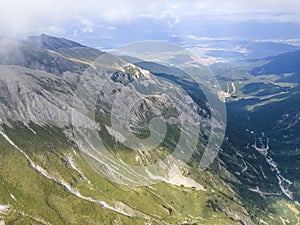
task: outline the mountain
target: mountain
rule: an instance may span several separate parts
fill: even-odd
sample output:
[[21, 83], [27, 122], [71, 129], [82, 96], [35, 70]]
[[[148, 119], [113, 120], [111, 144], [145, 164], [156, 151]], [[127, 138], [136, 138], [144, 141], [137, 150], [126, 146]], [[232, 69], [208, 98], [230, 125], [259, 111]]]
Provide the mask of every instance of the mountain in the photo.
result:
[[89, 66], [86, 62], [73, 60], [69, 58], [62, 55], [62, 54], [38, 47], [25, 43], [12, 40], [2, 39], [1, 38], [0, 43], [1, 48], [0, 55], [1, 56], [0, 63], [3, 65], [17, 65], [23, 67], [34, 69], [41, 70], [58, 75], [62, 75], [64, 72], [69, 71], [79, 73], [85, 70]]
[[[225, 140], [219, 154], [208, 169], [201, 171], [198, 165], [205, 157], [206, 145], [213, 125], [220, 129], [225, 125], [220, 121], [211, 121], [211, 108], [197, 84], [179, 69], [149, 62], [134, 63], [88, 47], [80, 46], [70, 46], [68, 41], [43, 35], [38, 38], [54, 41], [60, 48], [49, 50], [49, 44], [43, 46], [16, 40], [1, 41], [0, 79], [0, 222], [7, 224], [228, 224], [282, 224], [283, 220], [295, 225], [299, 219], [299, 192], [296, 174], [290, 177], [284, 168], [297, 168], [283, 166], [271, 166], [279, 160], [271, 151], [275, 149], [271, 133], [260, 134], [259, 129], [255, 130], [255, 137], [245, 129], [252, 129], [262, 113], [258, 110], [250, 116], [250, 124], [239, 121], [250, 111], [244, 111], [242, 97], [227, 103], [234, 114], [230, 114]], [[297, 107], [290, 110], [293, 116], [283, 121], [278, 135], [298, 118]], [[291, 144], [288, 159], [298, 156]], [[267, 147], [266, 139], [270, 138], [270, 154], [262, 154]], [[257, 90], [247, 86], [245, 93], [255, 94]], [[291, 97], [289, 105], [298, 100]], [[273, 118], [280, 118], [280, 113]], [[297, 138], [294, 143], [298, 147]]]
[[257, 58], [255, 59], [262, 58], [276, 56], [280, 54], [281, 54], [294, 51], [299, 50], [299, 48], [300, 47], [289, 44], [280, 43], [263, 41], [259, 42], [254, 41], [252, 42], [241, 42], [240, 44], [240, 48], [242, 49], [246, 49], [247, 51], [246, 53], [247, 57], [252, 58]]
[[25, 43], [27, 43], [33, 46], [34, 46], [50, 50], [57, 50], [61, 48], [69, 48], [80, 47], [84, 47], [84, 46], [78, 43], [62, 38], [53, 37], [48, 35], [42, 34], [38, 36], [30, 36], [26, 39]]
[[286, 53], [296, 51], [300, 49], [300, 47], [292, 44], [288, 44], [284, 43], [267, 41], [249, 41], [229, 40], [226, 39], [222, 40], [196, 40], [192, 41], [188, 40], [186, 41], [186, 45], [190, 48], [200, 52], [200, 54], [204, 54], [206, 57], [210, 57], [220, 59], [227, 61], [229, 60], [235, 63], [236, 62], [241, 61], [243, 62], [248, 61], [259, 60], [274, 57]]
[[294, 79], [299, 80], [297, 77], [299, 77], [300, 69], [299, 62], [298, 64], [300, 57], [300, 51], [292, 51], [294, 52], [290, 52], [286, 53], [270, 58], [266, 64], [262, 66], [255, 68], [250, 72], [254, 74], [255, 75], [262, 75], [267, 74], [265, 75], [276, 74], [282, 75], [287, 74], [292, 74]]

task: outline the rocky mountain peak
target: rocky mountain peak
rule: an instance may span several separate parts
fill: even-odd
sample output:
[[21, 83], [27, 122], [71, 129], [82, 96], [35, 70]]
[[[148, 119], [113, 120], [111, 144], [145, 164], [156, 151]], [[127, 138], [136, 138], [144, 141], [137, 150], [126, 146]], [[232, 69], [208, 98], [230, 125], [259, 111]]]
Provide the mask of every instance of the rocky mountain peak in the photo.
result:
[[40, 34], [42, 35], [34, 36], [30, 36], [27, 38], [26, 43], [42, 48], [48, 49], [51, 50], [56, 50], [62, 48], [85, 47], [84, 46], [80, 44], [73, 41], [68, 40], [64, 38], [59, 38], [50, 36], [45, 34]]

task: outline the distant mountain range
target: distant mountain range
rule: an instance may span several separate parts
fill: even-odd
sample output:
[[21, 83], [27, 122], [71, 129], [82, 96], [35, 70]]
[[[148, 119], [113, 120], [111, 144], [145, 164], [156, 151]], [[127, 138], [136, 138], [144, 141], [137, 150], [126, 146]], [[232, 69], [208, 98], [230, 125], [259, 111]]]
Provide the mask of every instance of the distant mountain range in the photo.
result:
[[278, 74], [282, 75], [287, 74], [294, 74], [298, 76], [299, 78], [300, 68], [300, 63], [299, 65], [300, 55], [300, 51], [292, 51], [294, 52], [290, 52], [286, 53], [273, 57], [267, 59], [268, 62], [264, 65], [260, 67], [254, 68], [251, 72], [256, 75], [260, 75], [267, 74], [267, 75], [274, 74]]

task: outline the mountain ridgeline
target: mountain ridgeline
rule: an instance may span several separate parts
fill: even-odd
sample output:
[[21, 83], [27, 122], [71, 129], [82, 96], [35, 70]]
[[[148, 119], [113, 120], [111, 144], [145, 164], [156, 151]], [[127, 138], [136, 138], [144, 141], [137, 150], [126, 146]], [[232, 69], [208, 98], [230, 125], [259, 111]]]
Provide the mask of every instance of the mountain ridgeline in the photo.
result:
[[[208, 169], [199, 171], [199, 163], [204, 155], [211, 129], [211, 107], [199, 85], [178, 68], [144, 61], [136, 62], [126, 55], [119, 58], [66, 39], [41, 35], [31, 37], [23, 41], [0, 38], [0, 219], [0, 223], [11, 224], [203, 224], [299, 224], [300, 208], [299, 153], [299, 91], [298, 83], [293, 80], [285, 81], [280, 77], [282, 73], [297, 73], [296, 58], [297, 52], [289, 53], [288, 57], [295, 55], [295, 61], [285, 61], [286, 55], [276, 56], [259, 68], [256, 61], [247, 67], [247, 73], [243, 72], [244, 80], [230, 75], [236, 89], [226, 100], [228, 119], [225, 139], [218, 155]], [[222, 86], [229, 86], [227, 66], [224, 62], [214, 68]], [[283, 71], [272, 66], [272, 62], [278, 65], [277, 61], [294, 64]], [[184, 113], [185, 118], [179, 117], [179, 111], [170, 100], [174, 98]], [[270, 73], [278, 75], [272, 84], [264, 78]], [[182, 143], [182, 136], [186, 141], [182, 153], [175, 152]], [[191, 154], [186, 161], [177, 159], [180, 155]], [[199, 135], [193, 136], [193, 128], [199, 126]], [[213, 121], [215, 126], [220, 127], [224, 125], [219, 121]], [[130, 145], [130, 140], [138, 140], [135, 145]], [[165, 131], [163, 138], [157, 130]], [[268, 119], [263, 116], [264, 112], [269, 114]], [[191, 152], [191, 142], [196, 147]], [[152, 165], [157, 165], [158, 170], [154, 170]]]

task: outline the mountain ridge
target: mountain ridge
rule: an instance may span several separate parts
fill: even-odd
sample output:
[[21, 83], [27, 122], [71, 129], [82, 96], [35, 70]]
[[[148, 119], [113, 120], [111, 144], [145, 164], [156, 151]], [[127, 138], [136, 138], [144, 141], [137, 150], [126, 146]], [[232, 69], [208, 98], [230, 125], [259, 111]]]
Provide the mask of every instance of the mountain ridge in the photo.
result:
[[59, 38], [44, 34], [40, 34], [42, 35], [34, 36], [29, 36], [24, 42], [32, 45], [37, 46], [41, 48], [52, 50], [57, 50], [61, 48], [65, 48], [82, 47], [86, 47], [76, 42], [63, 38]]
[[299, 62], [300, 58], [300, 50], [295, 51], [281, 54], [277, 56], [269, 58], [267, 63], [265, 65], [256, 68], [251, 71], [254, 75], [261, 75], [268, 74], [266, 75], [274, 74], [278, 74], [282, 75], [285, 74], [292, 73], [299, 76], [300, 70]]

